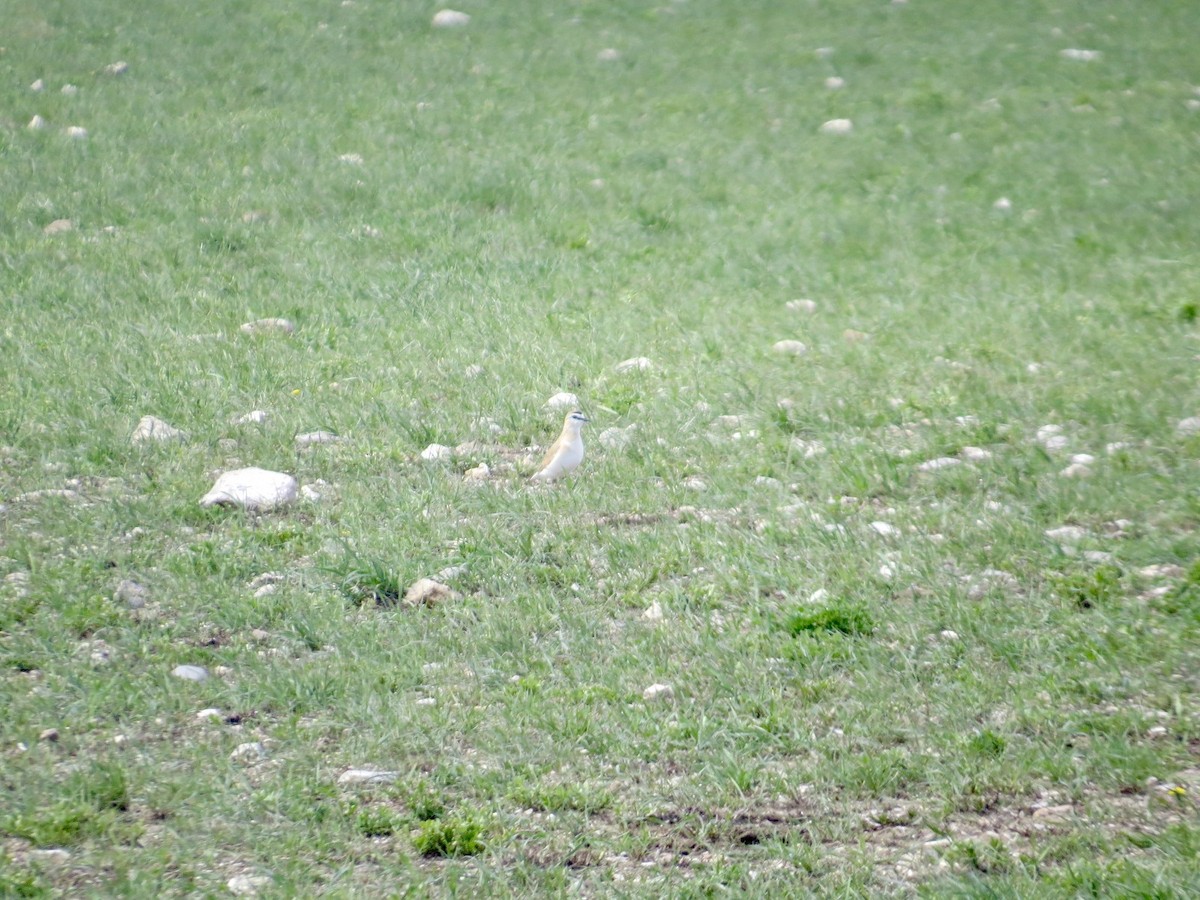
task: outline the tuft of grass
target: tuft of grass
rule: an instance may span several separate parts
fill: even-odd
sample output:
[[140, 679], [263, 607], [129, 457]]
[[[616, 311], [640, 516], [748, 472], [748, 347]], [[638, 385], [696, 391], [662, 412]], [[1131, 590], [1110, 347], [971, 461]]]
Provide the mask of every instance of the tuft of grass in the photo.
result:
[[420, 854], [430, 857], [459, 857], [476, 855], [484, 851], [485, 847], [482, 841], [483, 830], [481, 825], [469, 819], [443, 819], [423, 821], [414, 839], [414, 845]]
[[1107, 606], [1119, 598], [1123, 592], [1121, 570], [1111, 565], [1102, 565], [1088, 571], [1075, 572], [1052, 579], [1056, 591], [1063, 599], [1072, 603], [1081, 610]]
[[862, 606], [846, 603], [841, 603], [815, 610], [808, 610], [796, 613], [787, 620], [786, 629], [794, 636], [806, 633], [821, 632], [839, 633], [851, 636], [866, 636], [874, 633], [875, 625], [869, 611]]

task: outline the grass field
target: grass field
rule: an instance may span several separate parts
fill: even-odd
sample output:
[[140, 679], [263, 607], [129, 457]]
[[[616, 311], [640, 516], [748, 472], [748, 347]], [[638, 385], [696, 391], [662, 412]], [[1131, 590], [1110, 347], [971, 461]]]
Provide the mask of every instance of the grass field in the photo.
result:
[[[435, 5], [377, 0], [190, 4], [119, 0], [7, 0], [0, 42], [0, 896], [681, 896], [1194, 896], [1200, 893], [1200, 430], [1186, 421], [1200, 414], [1200, 9], [1186, 2], [611, 0], [462, 2], [466, 27], [433, 29]], [[244, 465], [289, 472], [320, 495], [268, 514], [198, 506], [218, 473]], [[572, 391], [590, 416], [587, 459], [571, 479], [543, 488], [526, 481], [562, 421], [546, 400]], [[419, 577], [441, 578], [456, 594], [428, 607], [396, 601]], [[133, 445], [130, 434], [146, 414], [184, 430], [186, 440]], [[285, 316], [295, 333], [242, 334], [240, 324]], [[299, 448], [294, 437], [320, 429], [342, 440]], [[420, 458], [431, 442], [461, 450], [445, 462]], [[391, 773], [372, 783], [345, 783], [352, 768]], [[172, 675], [180, 664], [206, 667], [201, 683]]]

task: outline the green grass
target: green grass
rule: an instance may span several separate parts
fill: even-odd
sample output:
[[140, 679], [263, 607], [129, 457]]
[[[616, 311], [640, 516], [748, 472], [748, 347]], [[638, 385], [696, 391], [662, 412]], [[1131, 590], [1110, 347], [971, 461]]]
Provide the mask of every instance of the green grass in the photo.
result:
[[[147, 897], [220, 894], [234, 874], [269, 874], [271, 896], [422, 894], [1079, 896], [1197, 894], [1200, 438], [1175, 426], [1200, 410], [1195, 374], [1200, 263], [1196, 12], [1186, 3], [1063, 2], [529, 3], [468, 4], [468, 28], [432, 30], [433, 6], [405, 3], [198, 5], [15, 0], [7, 5], [0, 68], [0, 782], [0, 895]], [[265, 516], [198, 506], [217, 472], [246, 464], [292, 473], [323, 496]], [[543, 405], [557, 391], [574, 391], [591, 417], [587, 461], [569, 482], [534, 491], [524, 478], [562, 420]], [[427, 607], [397, 603], [412, 582], [448, 570], [457, 597]], [[148, 413], [188, 432], [184, 443], [132, 447], [129, 434]], [[339, 786], [343, 770], [368, 767], [396, 773], [394, 783]], [[931, 472], [918, 466], [971, 446], [992, 457]], [[243, 321], [287, 316], [295, 334], [241, 334]], [[134, 610], [112, 595], [125, 578], [147, 587], [147, 605]], [[425, 446], [478, 443], [444, 464], [420, 459]], [[321, 428], [345, 440], [297, 450], [294, 436]], [[1090, 478], [1061, 477], [1074, 453], [1094, 455]], [[1088, 532], [1066, 548], [1044, 533], [1066, 524]], [[1067, 449], [1047, 450], [1036, 433], [1058, 424]], [[170, 676], [181, 663], [210, 669], [201, 684]], [[264, 741], [266, 759], [231, 758], [240, 743]], [[602, 431], [633, 426], [622, 448], [602, 446]], [[853, 119], [851, 135], [818, 133], [831, 118]], [[803, 340], [806, 356], [772, 353], [781, 339]], [[1061, 58], [1066, 47], [1102, 51], [1093, 63]], [[621, 375], [614, 365], [638, 355], [654, 367]], [[480, 486], [462, 475], [484, 461], [494, 474]], [[270, 414], [261, 426], [231, 423], [254, 408]], [[643, 700], [654, 683], [671, 684], [671, 699]]]

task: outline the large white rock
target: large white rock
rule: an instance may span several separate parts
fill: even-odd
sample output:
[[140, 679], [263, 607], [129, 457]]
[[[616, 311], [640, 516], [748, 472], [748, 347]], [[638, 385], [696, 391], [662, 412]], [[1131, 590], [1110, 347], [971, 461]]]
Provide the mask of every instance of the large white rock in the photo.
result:
[[546, 405], [549, 409], [557, 411], [571, 410], [579, 408], [580, 404], [576, 394], [568, 392], [558, 392], [547, 400]]
[[853, 124], [851, 120], [847, 119], [833, 119], [827, 121], [820, 126], [820, 132], [827, 134], [833, 134], [842, 135], [851, 133], [853, 129]]
[[463, 12], [450, 9], [444, 9], [437, 12], [432, 19], [432, 25], [436, 28], [453, 28], [466, 26], [470, 22], [471, 16]]
[[297, 498], [298, 482], [292, 475], [254, 467], [249, 467], [223, 473], [216, 481], [213, 487], [200, 501], [202, 508], [217, 505], [239, 506], [252, 511], [266, 511], [291, 503]]
[[780, 354], [797, 356], [804, 355], [807, 351], [807, 347], [803, 342], [796, 340], [780, 340], [773, 344], [771, 349], [775, 352]]

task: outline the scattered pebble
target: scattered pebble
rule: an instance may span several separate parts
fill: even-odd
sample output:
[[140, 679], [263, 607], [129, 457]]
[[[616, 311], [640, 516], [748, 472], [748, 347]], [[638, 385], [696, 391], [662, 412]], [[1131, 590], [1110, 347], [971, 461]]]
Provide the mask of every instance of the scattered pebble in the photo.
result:
[[1095, 462], [1095, 458], [1092, 454], [1080, 453], [1078, 454], [1073, 454], [1070, 458], [1071, 463], [1077, 464], [1085, 466], [1093, 464]]
[[477, 466], [466, 470], [463, 477], [467, 481], [477, 482], [484, 481], [490, 477], [491, 473], [490, 467], [486, 463], [482, 463]]
[[708, 486], [705, 480], [699, 476], [694, 475], [686, 478], [682, 481], [682, 485], [685, 489], [701, 492], [706, 491]]
[[1069, 442], [1068, 438], [1064, 435], [1052, 435], [1046, 439], [1043, 443], [1044, 448], [1049, 451], [1057, 451], [1065, 449]]
[[881, 521], [872, 521], [868, 527], [879, 535], [885, 537], [894, 537], [901, 533], [897, 527], [889, 523]]
[[953, 630], [946, 629], [940, 632], [939, 637], [945, 641], [951, 642], [959, 640], [959, 635]]
[[785, 308], [791, 311], [813, 314], [817, 311], [818, 306], [816, 302], [810, 299], [797, 299], [786, 302]]
[[1169, 733], [1167, 727], [1159, 725], [1160, 726], [1153, 726], [1147, 730], [1147, 737], [1153, 740], [1160, 740], [1166, 738]]
[[221, 710], [217, 708], [205, 708], [196, 713], [196, 718], [201, 721], [216, 720], [223, 720], [224, 716]]
[[268, 571], [260, 574], [251, 579], [247, 584], [247, 588], [251, 590], [256, 590], [266, 585], [279, 583], [285, 581], [285, 576], [281, 573], [272, 571]]
[[1082, 527], [1071, 525], [1066, 525], [1055, 528], [1046, 530], [1044, 535], [1057, 543], [1070, 545], [1077, 544], [1086, 539], [1089, 535], [1088, 531]]
[[800, 356], [806, 354], [808, 348], [803, 342], [796, 340], [780, 340], [773, 344], [771, 348], [773, 352], [787, 355]]
[[131, 444], [136, 445], [147, 443], [160, 443], [183, 440], [187, 437], [185, 433], [153, 415], [146, 415], [139, 420], [131, 436]]
[[30, 90], [34, 92], [41, 92], [45, 89], [45, 85], [44, 80], [39, 78], [33, 82], [30, 86]]
[[1178, 433], [1188, 435], [1200, 433], [1200, 416], [1184, 418], [1177, 424], [1176, 429]]
[[1066, 48], [1059, 52], [1060, 57], [1068, 60], [1088, 62], [1099, 60], [1102, 55], [1100, 51], [1094, 50], [1071, 48]]
[[43, 228], [44, 235], [55, 235], [72, 231], [76, 228], [73, 221], [69, 219], [56, 219]]
[[1034, 810], [1032, 814], [1033, 818], [1054, 821], [1060, 821], [1069, 818], [1073, 815], [1073, 808], [1070, 804], [1059, 805], [1042, 807]]
[[405, 604], [433, 606], [442, 601], [458, 598], [458, 594], [445, 584], [430, 578], [422, 578], [410, 585], [403, 598]]
[[423, 697], [415, 700], [415, 705], [423, 707], [432, 707], [437, 705], [437, 701], [436, 698], [430, 697]]
[[68, 96], [73, 96], [78, 93], [79, 89], [76, 85], [68, 83], [69, 84], [64, 84], [60, 90], [63, 95]]
[[139, 609], [144, 607], [149, 596], [149, 592], [146, 587], [135, 581], [126, 579], [119, 582], [114, 592], [113, 598], [115, 602], [123, 604], [130, 609]]
[[103, 70], [106, 75], [116, 76], [124, 74], [129, 71], [129, 63], [122, 60], [106, 65]]
[[634, 357], [618, 363], [614, 368], [615, 372], [622, 374], [635, 371], [647, 371], [653, 368], [653, 363], [648, 357]]
[[1060, 473], [1060, 477], [1071, 478], [1088, 478], [1093, 474], [1092, 469], [1086, 465], [1078, 463], [1072, 463], [1063, 469]]
[[1152, 564], [1139, 569], [1138, 574], [1142, 577], [1149, 579], [1180, 578], [1185, 574], [1185, 570], [1181, 566], [1174, 564]]
[[464, 375], [469, 379], [475, 379], [484, 374], [484, 368], [478, 364], [470, 364], [464, 371]]
[[26, 127], [31, 130], [40, 130], [45, 128], [47, 124], [46, 120], [39, 114], [35, 114], [28, 123]]
[[242, 874], [230, 878], [226, 885], [228, 890], [234, 895], [251, 897], [256, 896], [263, 890], [271, 885], [272, 881], [269, 877], [260, 875], [250, 875]]
[[576, 394], [568, 392], [560, 392], [555, 394], [546, 401], [546, 406], [550, 409], [556, 411], [561, 411], [578, 409], [580, 405], [579, 400]]
[[40, 732], [38, 739], [41, 742], [57, 742], [60, 736], [59, 731], [55, 728], [48, 728]]
[[171, 673], [175, 677], [196, 682], [203, 682], [209, 677], [209, 673], [204, 667], [193, 665], [179, 665], [174, 668]]
[[13, 499], [17, 502], [27, 502], [53, 498], [60, 499], [71, 502], [75, 502], [81, 500], [80, 495], [75, 490], [67, 489], [41, 489], [27, 492], [19, 495]]
[[1012, 207], [1012, 203], [1010, 199], [1006, 197], [999, 197], [993, 204], [993, 208], [997, 211], [1006, 213], [1011, 211]]
[[466, 26], [470, 22], [471, 16], [462, 12], [450, 9], [443, 9], [434, 14], [431, 25], [435, 28], [453, 28]]
[[952, 457], [940, 457], [923, 462], [917, 466], [918, 471], [927, 472], [936, 471], [944, 469], [956, 467], [962, 464], [962, 460]]
[[280, 585], [272, 583], [273, 584], [265, 584], [253, 591], [252, 596], [257, 599], [261, 599], [273, 595], [277, 593]]
[[660, 701], [669, 700], [674, 697], [674, 691], [671, 685], [663, 683], [657, 683], [649, 686], [644, 690], [642, 695], [644, 700], [649, 701]]
[[652, 602], [650, 606], [643, 612], [642, 617], [645, 620], [651, 622], [661, 622], [664, 618], [664, 613], [660, 604], [657, 600]]
[[258, 334], [276, 333], [291, 334], [295, 331], [295, 324], [286, 318], [269, 317], [244, 323], [238, 328], [241, 333], [253, 335]]
[[69, 126], [65, 129], [65, 133], [68, 138], [75, 140], [83, 140], [88, 137], [88, 133], [87, 129], [79, 126]]
[[452, 448], [442, 444], [433, 443], [420, 452], [420, 458], [429, 462], [449, 460], [453, 454]]
[[301, 448], [321, 444], [337, 443], [342, 441], [343, 437], [328, 431], [321, 430], [317, 431], [295, 435], [295, 444]]
[[242, 762], [248, 764], [252, 764], [267, 758], [267, 751], [263, 743], [258, 741], [239, 744], [230, 754], [230, 760], [237, 762]]
[[237, 417], [233, 421], [233, 425], [261, 424], [265, 423], [269, 417], [268, 412], [261, 410], [255, 410]]
[[373, 784], [385, 784], [395, 782], [399, 776], [399, 772], [368, 769], [348, 769], [338, 777], [337, 782], [340, 785]]
[[964, 459], [975, 462], [984, 461], [991, 459], [993, 455], [991, 451], [981, 448], [973, 446], [966, 446], [961, 449], [960, 454]]
[[1128, 449], [1132, 448], [1132, 444], [1128, 442], [1113, 442], [1106, 444], [1105, 450], [1106, 455], [1114, 455]]
[[1114, 562], [1115, 558], [1113, 554], [1106, 551], [1092, 550], [1088, 550], [1083, 552], [1082, 556], [1086, 561], [1098, 564], [1110, 564]]
[[801, 454], [803, 458], [811, 458], [825, 454], [827, 449], [823, 442], [816, 440], [806, 440], [796, 437], [790, 442], [790, 446], [795, 450]]
[[597, 54], [597, 60], [604, 62], [610, 62], [619, 60], [621, 55], [619, 51], [613, 48], [603, 48]]
[[825, 122], [820, 126], [819, 131], [826, 134], [843, 135], [851, 133], [853, 129], [853, 124], [851, 120], [847, 119], [833, 119]]
[[842, 77], [836, 76], [830, 76], [825, 79], [824, 84], [827, 89], [832, 90], [839, 90], [845, 86], [845, 81]]
[[297, 498], [298, 482], [292, 475], [253, 467], [248, 467], [223, 473], [216, 480], [212, 489], [200, 499], [200, 505], [205, 508], [217, 505], [228, 506], [238, 506], [250, 511], [268, 511], [289, 504]]

